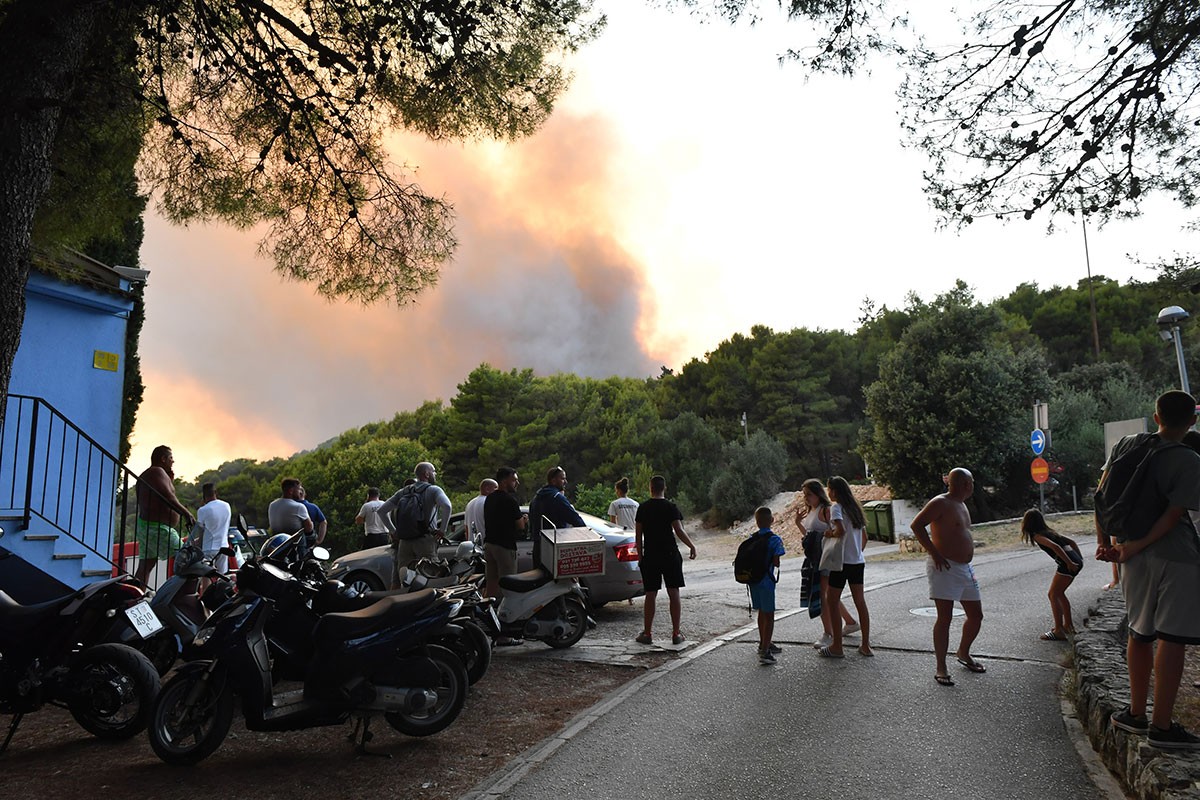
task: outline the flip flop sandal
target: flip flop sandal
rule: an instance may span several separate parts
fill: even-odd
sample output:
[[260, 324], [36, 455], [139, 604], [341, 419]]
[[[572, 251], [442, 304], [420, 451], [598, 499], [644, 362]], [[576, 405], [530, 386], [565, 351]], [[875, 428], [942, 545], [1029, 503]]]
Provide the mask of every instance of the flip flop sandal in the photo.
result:
[[1040, 635], [1040, 640], [1051, 641], [1065, 641], [1066, 637], [1062, 635], [1058, 634], [1055, 631], [1051, 630]]
[[823, 647], [818, 650], [819, 655], [824, 658], [832, 658], [841, 659], [845, 658], [844, 653], [836, 653], [832, 651], [830, 647]]
[[985, 673], [986, 669], [984, 665], [973, 659], [968, 660], [957, 656], [956, 659], [964, 668], [973, 673]]
[[874, 657], [875, 653], [871, 650], [860, 647], [858, 649], [859, 654], [864, 657]]
[[946, 686], [951, 687], [955, 685], [955, 683], [949, 675], [939, 675], [935, 674], [935, 682], [942, 686]]

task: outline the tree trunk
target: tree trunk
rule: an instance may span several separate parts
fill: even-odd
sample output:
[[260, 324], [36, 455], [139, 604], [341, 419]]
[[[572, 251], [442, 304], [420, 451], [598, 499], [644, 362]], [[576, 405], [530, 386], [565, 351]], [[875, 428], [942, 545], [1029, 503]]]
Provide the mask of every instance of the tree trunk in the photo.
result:
[[30, 269], [30, 244], [35, 213], [50, 182], [53, 150], [63, 110], [72, 93], [81, 61], [94, 40], [97, 21], [110, 2], [78, 0], [12, 0], [0, 12], [0, 421], [5, 410], [13, 362], [19, 345], [25, 309], [24, 291]]

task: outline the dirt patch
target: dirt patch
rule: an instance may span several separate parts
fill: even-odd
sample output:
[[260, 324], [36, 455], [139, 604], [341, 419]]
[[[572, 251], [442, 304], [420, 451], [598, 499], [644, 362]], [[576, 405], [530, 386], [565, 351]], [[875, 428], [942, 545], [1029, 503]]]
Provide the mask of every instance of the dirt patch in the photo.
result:
[[300, 800], [307, 798], [390, 796], [427, 799], [455, 799], [535, 743], [561, 729], [565, 723], [621, 685], [644, 673], [642, 668], [541, 660], [498, 659], [475, 687], [460, 718], [444, 732], [428, 738], [410, 738], [392, 730], [381, 718], [372, 725], [372, 750], [393, 756], [388, 759], [356, 755], [347, 738], [350, 725], [283, 733], [250, 732], [236, 719], [231, 734], [214, 755], [193, 768], [173, 768], [162, 763], [153, 753], [144, 734], [124, 742], [104, 742], [84, 732], [64, 710], [50, 708], [27, 716], [0, 762], [0, 796], [15, 797], [35, 792], [49, 797], [86, 797], [115, 792], [159, 798], [238, 795], [250, 789], [255, 797]]

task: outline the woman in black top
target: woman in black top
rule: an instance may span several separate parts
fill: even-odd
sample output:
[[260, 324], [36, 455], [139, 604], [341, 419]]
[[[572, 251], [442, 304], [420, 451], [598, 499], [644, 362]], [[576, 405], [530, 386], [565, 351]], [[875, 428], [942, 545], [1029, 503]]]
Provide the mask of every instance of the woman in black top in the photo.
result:
[[1082, 567], [1083, 559], [1078, 546], [1073, 540], [1058, 533], [1049, 528], [1041, 512], [1035, 509], [1029, 509], [1022, 518], [1021, 535], [1029, 544], [1038, 546], [1056, 562], [1058, 568], [1052, 579], [1048, 595], [1054, 619], [1054, 627], [1040, 636], [1042, 640], [1065, 641], [1068, 634], [1075, 634], [1070, 605], [1065, 593]]

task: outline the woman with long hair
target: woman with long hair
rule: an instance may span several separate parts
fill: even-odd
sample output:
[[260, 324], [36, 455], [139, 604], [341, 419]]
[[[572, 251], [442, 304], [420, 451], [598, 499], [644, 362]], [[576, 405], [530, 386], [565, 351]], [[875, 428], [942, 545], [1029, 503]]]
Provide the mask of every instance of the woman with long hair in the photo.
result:
[[1028, 543], [1039, 547], [1056, 562], [1057, 569], [1051, 580], [1048, 596], [1053, 616], [1054, 627], [1040, 636], [1041, 640], [1056, 641], [1066, 641], [1068, 634], [1075, 634], [1070, 603], [1065, 593], [1084, 564], [1082, 554], [1076, 542], [1056, 532], [1048, 526], [1042, 513], [1036, 509], [1029, 509], [1023, 516], [1021, 526], [1021, 536]]
[[[829, 497], [833, 503], [830, 513], [830, 530], [825, 533], [826, 537], [841, 539], [842, 570], [831, 573], [829, 577], [829, 590], [825, 601], [831, 606], [840, 601], [842, 591], [848, 584], [858, 614], [862, 640], [857, 652], [864, 656], [875, 656], [869, 641], [870, 620], [863, 587], [865, 570], [866, 518], [862, 507], [854, 496], [847, 481], [838, 475], [830, 478], [827, 487]], [[843, 632], [839, 619], [835, 619], [833, 626], [833, 642], [819, 651], [823, 657], [844, 658], [842, 647]]]
[[[797, 507], [795, 521], [802, 538], [813, 532], [818, 538], [817, 550], [821, 549], [820, 540], [830, 526], [830, 511], [832, 504], [820, 480], [813, 478], [804, 481], [801, 487], [802, 503]], [[824, 632], [822, 637], [812, 643], [814, 648], [820, 649], [831, 645], [833, 641], [832, 616], [832, 607], [823, 600], [827, 595], [830, 570], [821, 568], [820, 573], [821, 620]], [[839, 600], [836, 608], [844, 625], [842, 635], [853, 634], [859, 630], [858, 624]]]

